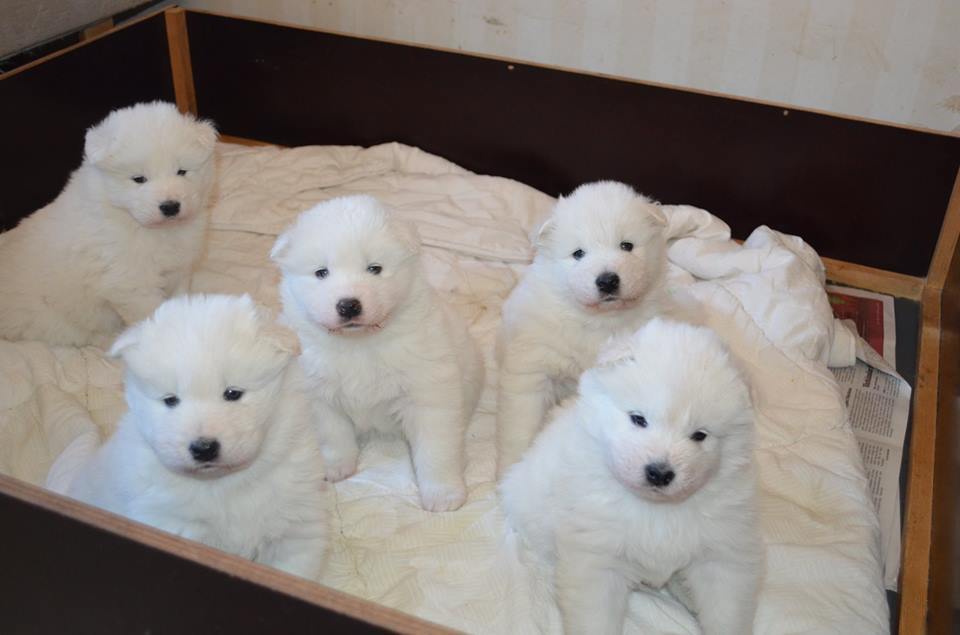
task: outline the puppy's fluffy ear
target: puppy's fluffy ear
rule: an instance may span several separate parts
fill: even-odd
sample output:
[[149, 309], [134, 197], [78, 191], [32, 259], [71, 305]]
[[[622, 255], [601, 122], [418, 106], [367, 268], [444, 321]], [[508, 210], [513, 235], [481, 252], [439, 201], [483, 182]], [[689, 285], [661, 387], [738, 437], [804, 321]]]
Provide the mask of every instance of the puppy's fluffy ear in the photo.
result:
[[649, 217], [654, 225], [661, 229], [665, 229], [667, 227], [668, 223], [665, 212], [659, 202], [650, 201], [646, 207], [649, 213]]
[[108, 158], [115, 142], [116, 136], [112, 119], [109, 117], [96, 125], [88, 129], [85, 136], [84, 158], [86, 163], [95, 164], [99, 164]]
[[635, 359], [635, 351], [631, 344], [630, 337], [610, 337], [599, 352], [595, 366], [610, 366], [621, 362]]
[[116, 358], [122, 357], [127, 352], [138, 344], [141, 338], [143, 327], [142, 322], [129, 327], [118, 336], [107, 353], [109, 357]]
[[275, 321], [267, 321], [263, 327], [263, 335], [276, 349], [291, 356], [298, 356], [301, 351], [300, 341], [296, 333], [290, 328], [281, 322]]
[[276, 240], [271, 250], [270, 255], [271, 260], [279, 264], [282, 264], [283, 259], [290, 247], [292, 240], [291, 231], [287, 230], [280, 235]]
[[544, 221], [537, 233], [535, 241], [535, 246], [538, 248], [545, 246], [556, 229], [556, 223], [552, 217]]
[[279, 351], [292, 356], [300, 355], [301, 350], [300, 341], [294, 330], [285, 323], [283, 316], [277, 319], [269, 309], [255, 304], [248, 294], [241, 296], [256, 309], [260, 335], [271, 345]]
[[193, 125], [196, 131], [196, 143], [208, 156], [213, 153], [218, 139], [218, 133], [213, 123], [208, 120], [196, 120]]

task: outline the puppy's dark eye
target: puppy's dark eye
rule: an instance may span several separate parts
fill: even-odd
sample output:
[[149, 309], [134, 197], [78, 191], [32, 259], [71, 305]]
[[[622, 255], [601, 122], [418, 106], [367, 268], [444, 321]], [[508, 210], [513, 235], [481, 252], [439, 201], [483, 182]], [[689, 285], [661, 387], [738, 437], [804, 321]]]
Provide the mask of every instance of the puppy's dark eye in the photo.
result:
[[625, 251], [627, 252], [631, 252], [634, 248], [634, 244], [630, 242], [626, 241], [620, 243], [620, 248]]
[[634, 412], [629, 414], [632, 423], [637, 426], [643, 428], [647, 427], [647, 421], [643, 415], [639, 413]]
[[707, 436], [707, 433], [703, 431], [697, 431], [691, 435], [690, 439], [696, 442], [701, 442], [705, 440]]
[[170, 394], [162, 398], [163, 403], [169, 408], [174, 408], [180, 403], [180, 399], [175, 395]]
[[371, 265], [367, 267], [367, 271], [372, 274], [375, 275], [379, 275], [382, 271], [382, 266], [378, 265]]
[[579, 260], [583, 258], [585, 254], [584, 250], [580, 249], [578, 249], [572, 253], [572, 257], [576, 260]]
[[240, 399], [243, 395], [244, 391], [239, 389], [233, 388], [228, 388], [224, 391], [223, 396], [224, 400], [229, 401], [236, 401]]
[[326, 277], [329, 273], [328, 269], [326, 268], [319, 268], [315, 273], [316, 277], [322, 279]]
[[132, 176], [132, 181], [138, 184], [143, 184], [147, 182], [147, 178], [143, 176], [134, 176], [133, 178]]
[[176, 176], [185, 176], [187, 172], [187, 170], [183, 169], [179, 169], [176, 174], [178, 175]]

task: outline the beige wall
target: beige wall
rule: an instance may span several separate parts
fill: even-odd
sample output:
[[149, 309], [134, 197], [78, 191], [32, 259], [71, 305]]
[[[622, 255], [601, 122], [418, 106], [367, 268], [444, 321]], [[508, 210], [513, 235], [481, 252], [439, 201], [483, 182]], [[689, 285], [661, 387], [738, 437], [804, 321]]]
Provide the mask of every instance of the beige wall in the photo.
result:
[[503, 56], [704, 89], [943, 130], [960, 130], [960, 0], [185, 0], [187, 6]]

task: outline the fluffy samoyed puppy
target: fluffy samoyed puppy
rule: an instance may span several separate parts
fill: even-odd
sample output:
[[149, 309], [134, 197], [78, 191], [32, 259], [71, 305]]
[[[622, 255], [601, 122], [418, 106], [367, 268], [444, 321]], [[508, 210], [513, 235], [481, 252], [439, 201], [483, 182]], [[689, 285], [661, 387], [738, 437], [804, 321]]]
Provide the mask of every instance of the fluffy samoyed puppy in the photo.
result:
[[108, 441], [85, 458], [89, 444], [81, 436], [61, 454], [48, 476], [48, 486], [81, 500], [181, 536], [314, 580], [323, 562], [327, 537], [328, 504], [323, 466], [300, 369], [295, 360], [298, 344], [295, 334], [274, 324], [247, 296], [196, 295], [179, 297], [163, 303], [151, 318], [126, 330], [109, 351], [126, 363], [125, 393], [129, 409]]
[[621, 634], [630, 590], [640, 587], [667, 587], [694, 613], [706, 635], [746, 634], [752, 632], [763, 554], [756, 510], [753, 459], [753, 417], [749, 390], [719, 338], [709, 329], [657, 318], [602, 355], [597, 366], [582, 374], [578, 395], [557, 409], [551, 422], [522, 460], [507, 473], [500, 490], [509, 526], [519, 540], [521, 559], [551, 583], [566, 633]]
[[465, 500], [463, 445], [466, 427], [475, 409], [483, 383], [483, 361], [461, 317], [441, 300], [427, 282], [420, 260], [420, 240], [414, 227], [394, 217], [375, 197], [351, 196], [326, 201], [301, 214], [292, 227], [279, 237], [271, 254], [282, 270], [281, 294], [285, 319], [297, 330], [304, 350], [300, 360], [317, 394], [316, 413], [328, 479], [335, 482], [355, 473], [359, 454], [357, 435], [373, 429], [391, 433], [399, 428], [410, 445], [422, 506], [431, 512], [458, 509]]
[[504, 304], [502, 326], [498, 343], [499, 373], [497, 430], [499, 475], [520, 459], [538, 432], [548, 408], [573, 393], [578, 376], [594, 363], [598, 351], [612, 336], [631, 333], [663, 307], [663, 283], [666, 267], [664, 221], [658, 205], [620, 182], [598, 182], [580, 186], [568, 197], [560, 199], [539, 233], [537, 253], [532, 264]]
[[148, 317], [166, 297], [187, 291], [193, 266], [202, 254], [207, 224], [207, 208], [215, 180], [214, 149], [218, 134], [210, 123], [179, 113], [172, 103], [153, 102], [116, 110], [86, 133], [84, 160], [55, 200], [0, 237], [0, 337], [11, 340], [36, 339], [63, 345], [107, 345], [120, 329]]

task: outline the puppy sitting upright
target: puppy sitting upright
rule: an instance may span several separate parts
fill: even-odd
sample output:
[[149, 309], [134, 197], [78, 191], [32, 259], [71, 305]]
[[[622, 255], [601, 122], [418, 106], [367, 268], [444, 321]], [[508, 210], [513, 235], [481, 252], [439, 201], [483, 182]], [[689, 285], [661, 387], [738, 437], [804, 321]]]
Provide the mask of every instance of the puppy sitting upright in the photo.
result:
[[148, 317], [166, 297], [187, 291], [193, 266], [202, 254], [207, 223], [207, 208], [215, 179], [213, 155], [217, 134], [210, 124], [179, 113], [173, 104], [156, 102], [116, 110], [86, 133], [84, 161], [55, 200], [0, 237], [0, 339], [37, 339], [61, 345], [106, 345], [123, 327]]
[[312, 579], [318, 576], [324, 556], [327, 531], [327, 506], [322, 459], [310, 421], [310, 411], [301, 371], [294, 358], [298, 344], [294, 334], [275, 325], [255, 307], [249, 296], [184, 296], [163, 303], [151, 318], [128, 329], [115, 343], [110, 353], [122, 357], [127, 366], [126, 397], [129, 408], [114, 435], [85, 462], [76, 455], [84, 449], [82, 436], [62, 454], [48, 476], [48, 485], [79, 499], [179, 535]]
[[508, 472], [500, 488], [509, 524], [519, 537], [521, 559], [543, 580], [552, 581], [566, 634], [622, 634], [629, 591], [639, 586], [668, 587], [697, 616], [705, 635], [745, 635], [752, 631], [763, 552], [756, 513], [752, 439], [753, 419], [749, 391], [716, 334], [706, 329], [655, 318], [626, 342], [604, 354], [597, 367], [583, 373], [578, 397], [564, 404], [521, 462]]
[[663, 307], [662, 286], [666, 266], [664, 224], [656, 204], [625, 185], [613, 182], [599, 182], [580, 186], [569, 197], [560, 199], [540, 232], [537, 253], [533, 263], [505, 303], [498, 349], [500, 365], [497, 426], [499, 475], [518, 460], [537, 434], [548, 408], [572, 393], [581, 372], [592, 365], [599, 349], [613, 335], [631, 333]]
[[465, 430], [475, 408], [483, 383], [483, 361], [461, 318], [441, 300], [427, 282], [419, 259], [420, 241], [414, 228], [394, 217], [375, 199], [368, 196], [352, 196], [327, 201], [300, 215], [293, 226], [278, 238], [271, 255], [284, 272], [281, 288], [285, 319], [298, 331], [303, 347], [301, 361], [317, 393], [317, 417], [328, 480], [342, 480], [355, 472], [359, 455], [357, 434], [375, 428], [386, 431], [400, 428], [410, 445], [422, 506], [431, 512], [458, 509], [465, 500], [463, 445]]

